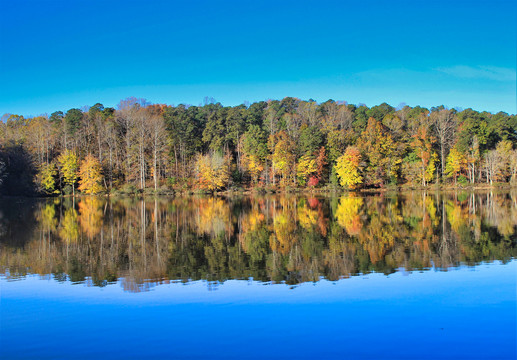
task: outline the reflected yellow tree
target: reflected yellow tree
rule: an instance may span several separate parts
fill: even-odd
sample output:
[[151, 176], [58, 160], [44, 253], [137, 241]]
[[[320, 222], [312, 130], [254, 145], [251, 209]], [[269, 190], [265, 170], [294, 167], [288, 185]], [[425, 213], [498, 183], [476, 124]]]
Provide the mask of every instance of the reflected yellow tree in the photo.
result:
[[60, 225], [59, 234], [62, 240], [68, 244], [76, 242], [79, 238], [79, 225], [77, 212], [74, 208], [70, 208], [65, 211]]
[[335, 216], [339, 225], [346, 229], [348, 234], [353, 236], [359, 234], [363, 226], [361, 215], [361, 209], [363, 205], [363, 198], [359, 197], [351, 196], [344, 196], [340, 198], [338, 207], [337, 207]]
[[78, 205], [80, 214], [79, 219], [82, 231], [86, 234], [89, 239], [93, 238], [98, 235], [102, 227], [103, 223], [103, 213], [102, 208], [103, 202], [100, 198], [96, 197], [85, 197], [80, 201]]

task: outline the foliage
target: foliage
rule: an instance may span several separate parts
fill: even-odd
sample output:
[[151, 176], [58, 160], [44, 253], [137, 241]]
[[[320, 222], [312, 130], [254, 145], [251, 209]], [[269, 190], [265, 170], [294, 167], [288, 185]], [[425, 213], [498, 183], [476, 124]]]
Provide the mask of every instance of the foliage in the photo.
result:
[[428, 127], [421, 126], [413, 136], [413, 140], [410, 144], [416, 156], [420, 161], [420, 173], [418, 177], [424, 186], [433, 179], [435, 170], [435, 163], [437, 159], [437, 155], [433, 150], [433, 146], [435, 142], [435, 138], [429, 135]]
[[365, 174], [364, 179], [368, 185], [377, 186], [381, 186], [397, 176], [397, 173], [401, 160], [397, 152], [397, 147], [391, 136], [383, 124], [372, 117], [370, 117], [366, 128], [362, 133], [357, 142], [357, 147], [368, 161], [364, 170]]
[[465, 156], [454, 147], [451, 150], [447, 158], [446, 169], [446, 173], [448, 177], [453, 177], [455, 182], [456, 182], [458, 174], [463, 171], [465, 167], [467, 162]]
[[317, 167], [316, 161], [312, 155], [307, 154], [301, 157], [297, 165], [297, 177], [299, 185], [304, 186], [307, 184], [307, 179], [312, 175], [317, 172], [318, 168]]
[[65, 150], [57, 159], [60, 166], [60, 171], [62, 175], [63, 179], [63, 183], [72, 187], [72, 191], [75, 187], [75, 184], [77, 180], [78, 176], [79, 162], [77, 157], [75, 153], [71, 151]]
[[346, 229], [347, 233], [352, 236], [359, 234], [363, 226], [360, 212], [363, 205], [363, 199], [359, 197], [351, 196], [343, 196], [340, 200], [335, 214], [338, 224]]
[[103, 177], [101, 173], [101, 165], [97, 159], [91, 155], [87, 155], [81, 164], [79, 171], [80, 180], [78, 189], [86, 194], [95, 194], [101, 192], [103, 189], [102, 183]]
[[37, 178], [41, 188], [45, 193], [50, 194], [60, 193], [56, 188], [56, 178], [58, 174], [56, 166], [54, 162], [46, 164], [46, 163], [42, 164], [38, 173]]
[[[271, 190], [338, 183], [338, 161], [350, 146], [358, 149], [361, 155], [356, 176], [362, 177], [359, 185], [369, 188], [406, 184], [427, 186], [432, 182], [452, 181], [463, 174], [470, 183], [517, 182], [517, 116], [500, 112], [495, 114], [467, 109], [460, 111], [439, 106], [430, 109], [406, 106], [396, 109], [385, 103], [371, 107], [330, 100], [320, 103], [290, 97], [284, 99], [232, 106], [225, 106], [209, 98], [200, 106], [151, 104], [144, 99], [130, 98], [120, 101], [116, 110], [97, 103], [85, 110], [74, 108], [67, 111], [55, 111], [49, 116], [26, 117], [7, 113], [0, 124], [0, 194], [29, 194], [35, 191], [75, 193], [79, 164], [88, 156], [95, 158], [101, 166], [106, 191], [118, 191], [124, 187], [135, 186], [142, 193], [151, 182], [156, 190], [168, 184], [178, 191], [190, 191], [194, 188], [221, 190], [230, 184], [242, 187], [258, 187]], [[225, 172], [232, 174], [231, 179], [217, 181], [213, 171], [207, 171], [209, 181], [198, 172], [202, 154], [220, 153], [225, 163]], [[60, 176], [52, 183], [53, 176], [50, 164], [56, 164]], [[168, 183], [171, 178], [177, 179], [173, 185]]]
[[273, 172], [274, 170], [273, 176], [275, 176], [277, 171], [279, 171], [281, 175], [281, 181], [286, 186], [289, 182], [293, 182], [293, 175], [295, 172], [295, 164], [294, 143], [291, 137], [284, 131], [280, 131], [274, 136], [270, 136], [269, 142], [271, 147], [273, 148], [272, 158]]
[[196, 161], [196, 171], [198, 183], [200, 188], [212, 191], [221, 189], [227, 186], [229, 180], [228, 159], [226, 159], [221, 155], [216, 152], [205, 155], [199, 155]]
[[358, 149], [354, 147], [348, 147], [345, 152], [345, 154], [338, 158], [335, 165], [336, 173], [340, 181], [340, 185], [346, 188], [353, 189], [357, 188], [362, 183], [363, 179], [360, 173], [360, 169], [361, 155]]

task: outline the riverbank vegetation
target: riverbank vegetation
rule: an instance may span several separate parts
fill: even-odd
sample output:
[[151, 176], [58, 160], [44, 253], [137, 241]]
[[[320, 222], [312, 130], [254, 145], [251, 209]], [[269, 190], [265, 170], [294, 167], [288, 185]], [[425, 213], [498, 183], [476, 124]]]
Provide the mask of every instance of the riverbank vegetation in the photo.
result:
[[121, 101], [114, 109], [101, 104], [29, 118], [7, 113], [0, 123], [0, 194], [8, 195], [39, 194], [113, 193], [216, 191], [231, 189], [248, 189], [270, 191], [297, 189], [379, 189], [398, 186], [462, 185], [508, 183], [517, 183], [517, 116], [501, 112], [495, 114], [467, 109], [462, 111], [438, 106], [430, 109], [406, 106], [393, 107], [385, 103], [371, 107], [330, 100], [323, 103], [289, 98], [225, 107], [209, 98], [201, 106], [152, 104], [143, 99], [131, 98]]

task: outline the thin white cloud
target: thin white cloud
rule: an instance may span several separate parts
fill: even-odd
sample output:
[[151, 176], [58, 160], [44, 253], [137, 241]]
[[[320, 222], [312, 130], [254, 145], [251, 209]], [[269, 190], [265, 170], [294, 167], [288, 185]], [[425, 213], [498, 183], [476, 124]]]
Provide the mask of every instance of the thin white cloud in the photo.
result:
[[498, 67], [492, 66], [480, 66], [472, 67], [474, 66], [456, 65], [458, 66], [436, 68], [435, 70], [452, 76], [460, 78], [473, 79], [485, 79], [497, 81], [516, 81], [516, 70], [511, 68]]

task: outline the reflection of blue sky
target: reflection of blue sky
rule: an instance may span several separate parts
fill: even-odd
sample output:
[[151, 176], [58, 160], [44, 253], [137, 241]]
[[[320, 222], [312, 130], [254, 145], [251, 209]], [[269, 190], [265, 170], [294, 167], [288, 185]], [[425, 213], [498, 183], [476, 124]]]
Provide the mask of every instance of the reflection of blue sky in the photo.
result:
[[44, 350], [59, 358], [70, 358], [71, 353], [80, 358], [98, 357], [131, 358], [175, 356], [237, 358], [342, 358], [346, 355], [352, 358], [484, 358], [514, 358], [516, 333], [516, 284], [517, 264], [515, 260], [505, 265], [495, 263], [448, 271], [429, 271], [406, 274], [399, 272], [388, 276], [373, 274], [332, 282], [304, 283], [291, 290], [287, 285], [267, 285], [244, 281], [229, 281], [219, 285], [215, 291], [208, 291], [206, 282], [161, 285], [146, 293], [126, 293], [117, 285], [101, 288], [66, 284], [30, 277], [25, 280], [7, 282], [2, 279], [2, 348], [6, 355], [22, 354], [31, 359]]

